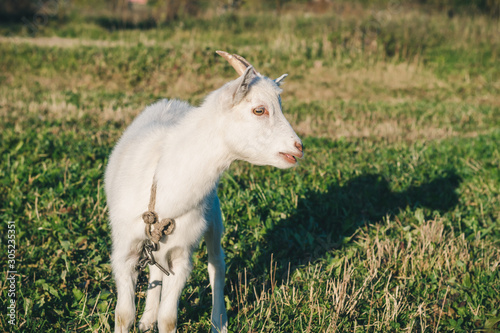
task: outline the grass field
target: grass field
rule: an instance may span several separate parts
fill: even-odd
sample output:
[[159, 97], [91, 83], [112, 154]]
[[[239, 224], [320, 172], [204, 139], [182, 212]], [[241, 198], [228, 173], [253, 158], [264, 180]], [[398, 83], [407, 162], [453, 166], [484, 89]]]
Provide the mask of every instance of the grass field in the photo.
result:
[[[218, 48], [243, 55], [264, 74], [273, 77], [289, 72], [282, 96], [285, 114], [304, 142], [306, 154], [299, 167], [286, 171], [236, 162], [221, 179], [219, 190], [226, 229], [223, 241], [227, 264], [226, 297], [230, 332], [495, 332], [500, 330], [500, 21], [478, 15], [449, 17], [443, 13], [414, 8], [359, 7], [347, 5], [341, 10], [318, 14], [299, 11], [251, 14], [229, 13], [179, 21], [156, 28], [111, 29], [108, 20], [72, 16], [61, 24], [51, 17], [34, 33], [21, 22], [0, 26], [0, 211], [2, 240], [1, 251], [7, 253], [8, 226], [15, 225], [16, 254], [14, 268], [8, 268], [7, 255], [3, 255], [1, 332], [104, 332], [112, 329], [116, 293], [109, 262], [111, 244], [102, 175], [111, 149], [127, 125], [146, 106], [161, 98], [181, 98], [198, 105], [205, 95], [236, 76], [232, 68], [213, 52]], [[211, 294], [206, 267], [206, 253], [203, 242], [193, 258], [194, 268], [180, 302], [179, 332], [208, 331], [210, 326]], [[16, 270], [16, 327], [9, 324], [9, 270]], [[147, 286], [143, 277], [137, 293], [138, 315], [142, 310]]]

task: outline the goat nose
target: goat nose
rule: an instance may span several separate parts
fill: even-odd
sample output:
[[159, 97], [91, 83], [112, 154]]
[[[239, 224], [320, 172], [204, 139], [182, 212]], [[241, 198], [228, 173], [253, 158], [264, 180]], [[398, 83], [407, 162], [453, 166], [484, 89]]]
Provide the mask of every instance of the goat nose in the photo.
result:
[[301, 142], [295, 142], [295, 146], [299, 151], [303, 152], [303, 146]]

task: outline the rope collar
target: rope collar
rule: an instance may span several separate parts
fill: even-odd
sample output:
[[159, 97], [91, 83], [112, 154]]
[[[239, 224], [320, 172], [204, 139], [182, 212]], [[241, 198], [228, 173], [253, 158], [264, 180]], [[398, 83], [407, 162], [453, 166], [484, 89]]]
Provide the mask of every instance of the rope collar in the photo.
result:
[[145, 232], [147, 239], [143, 244], [141, 258], [136, 267], [139, 270], [143, 270], [148, 265], [156, 265], [162, 272], [168, 276], [174, 272], [167, 270], [155, 260], [153, 253], [154, 251], [158, 251], [160, 239], [165, 235], [170, 235], [173, 231], [175, 227], [175, 220], [173, 219], [167, 218], [160, 220], [158, 215], [155, 211], [157, 184], [155, 179], [153, 179], [153, 183], [151, 189], [150, 202], [149, 200], [148, 210], [142, 214], [142, 218], [145, 224]]

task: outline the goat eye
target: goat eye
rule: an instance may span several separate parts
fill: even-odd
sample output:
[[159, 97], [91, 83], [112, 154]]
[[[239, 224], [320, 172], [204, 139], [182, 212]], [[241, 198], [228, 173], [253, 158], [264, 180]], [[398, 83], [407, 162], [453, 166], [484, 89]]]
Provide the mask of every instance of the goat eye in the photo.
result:
[[259, 107], [254, 109], [253, 108], [253, 113], [258, 116], [261, 116], [265, 114], [266, 113], [266, 109], [263, 107]]

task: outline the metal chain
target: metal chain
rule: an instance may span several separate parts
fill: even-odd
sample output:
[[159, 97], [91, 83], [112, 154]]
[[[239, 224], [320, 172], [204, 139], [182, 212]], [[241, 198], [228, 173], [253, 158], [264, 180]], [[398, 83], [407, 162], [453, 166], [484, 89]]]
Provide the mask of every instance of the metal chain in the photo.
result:
[[170, 276], [170, 272], [157, 262], [156, 261], [153, 254], [153, 251], [157, 251], [157, 247], [155, 243], [152, 243], [149, 239], [144, 242], [143, 247], [141, 258], [136, 266], [138, 270], [144, 270], [147, 265], [154, 265], [158, 267], [162, 272], [168, 276]]

